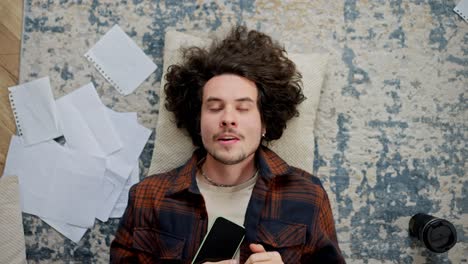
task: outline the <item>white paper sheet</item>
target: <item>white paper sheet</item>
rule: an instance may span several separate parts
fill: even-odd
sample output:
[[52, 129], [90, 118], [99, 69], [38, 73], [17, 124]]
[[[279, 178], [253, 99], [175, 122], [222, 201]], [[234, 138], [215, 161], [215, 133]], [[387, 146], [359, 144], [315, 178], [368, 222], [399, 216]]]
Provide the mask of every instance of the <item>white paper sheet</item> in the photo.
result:
[[132, 171], [138, 163], [138, 159], [148, 139], [151, 134], [151, 130], [146, 128], [138, 123], [137, 117], [137, 113], [119, 113], [107, 108], [107, 112], [115, 127], [118, 134], [122, 141], [123, 145], [122, 149], [107, 157], [106, 171], [100, 199], [100, 205], [95, 217], [104, 222], [108, 220], [109, 216], [117, 201]]
[[60, 122], [67, 145], [71, 148], [77, 150], [90, 154], [103, 157], [117, 151], [122, 148], [122, 143], [106, 111], [106, 107], [102, 103], [92, 83], [90, 83], [62, 97], [56, 101]]
[[96, 212], [96, 218], [104, 222], [108, 220], [110, 214], [117, 200], [125, 185], [126, 179], [125, 179], [109, 170], [106, 170], [104, 180], [100, 197], [99, 202], [98, 208]]
[[41, 217], [41, 219], [52, 227], [66, 237], [76, 243], [78, 243], [84, 235], [87, 232], [88, 228], [80, 227], [72, 225], [55, 220], [54, 220], [47, 218]]
[[454, 9], [455, 12], [462, 17], [465, 21], [466, 22], [468, 22], [468, 0], [461, 0], [456, 6]]
[[112, 218], [119, 218], [123, 215], [128, 203], [128, 197], [130, 188], [135, 184], [139, 182], [139, 168], [138, 164], [137, 164], [132, 172], [123, 189], [109, 217]]
[[114, 25], [84, 56], [91, 61], [101, 74], [122, 94], [127, 95], [134, 91], [157, 67], [153, 62], [123, 30], [118, 25]]
[[11, 140], [4, 173], [6, 175], [17, 175], [19, 180], [22, 209], [24, 212], [83, 227], [93, 227], [101, 187], [104, 175], [105, 165], [105, 159], [77, 152], [63, 147], [54, 141], [48, 141], [25, 147], [17, 136], [13, 136]]
[[17, 131], [25, 145], [31, 145], [58, 137], [62, 135], [62, 133], [59, 126], [55, 101], [51, 89], [49, 77], [44, 77], [39, 79], [26, 83], [8, 88], [11, 107], [16, 121]]
[[[139, 182], [139, 167], [137, 162], [130, 176], [124, 186], [122, 192], [121, 192], [115, 205], [110, 214], [109, 218], [121, 218], [127, 206], [128, 202], [128, 195], [130, 187]], [[78, 243], [87, 231], [89, 229], [76, 226], [46, 218], [40, 217], [44, 221], [56, 230], [74, 242]]]

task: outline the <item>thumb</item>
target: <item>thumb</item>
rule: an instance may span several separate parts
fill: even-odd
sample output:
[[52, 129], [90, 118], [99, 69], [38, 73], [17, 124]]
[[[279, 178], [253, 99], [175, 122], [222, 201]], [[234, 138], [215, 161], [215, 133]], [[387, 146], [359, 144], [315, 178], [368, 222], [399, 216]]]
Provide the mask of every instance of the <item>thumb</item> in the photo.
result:
[[262, 245], [260, 244], [253, 244], [253, 243], [249, 245], [250, 248], [253, 253], [259, 253], [266, 252], [266, 251]]
[[237, 264], [239, 263], [235, 260], [231, 259], [232, 260], [227, 260], [216, 262], [205, 262], [202, 264]]

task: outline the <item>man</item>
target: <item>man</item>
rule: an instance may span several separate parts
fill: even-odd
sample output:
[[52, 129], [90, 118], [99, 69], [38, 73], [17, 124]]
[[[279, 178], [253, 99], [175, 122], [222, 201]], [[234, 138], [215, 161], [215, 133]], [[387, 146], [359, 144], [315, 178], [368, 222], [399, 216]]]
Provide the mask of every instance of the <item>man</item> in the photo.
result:
[[344, 263], [337, 241], [333, 218], [327, 194], [318, 179], [306, 172], [288, 165], [279, 157], [261, 143], [280, 138], [288, 120], [299, 114], [296, 106], [304, 100], [301, 87], [301, 76], [297, 71], [293, 62], [286, 58], [284, 49], [264, 34], [238, 26], [222, 42], [214, 42], [208, 50], [192, 47], [183, 52], [183, 64], [170, 66], [166, 77], [167, 83], [164, 88], [167, 96], [166, 108], [174, 113], [178, 127], [186, 130], [197, 148], [192, 157], [184, 166], [169, 172], [148, 177], [131, 189], [127, 208], [111, 246], [111, 263], [161, 263], [168, 262], [191, 263], [205, 235], [216, 218], [221, 216], [245, 227], [246, 233], [235, 260], [225, 260], [219, 263]]

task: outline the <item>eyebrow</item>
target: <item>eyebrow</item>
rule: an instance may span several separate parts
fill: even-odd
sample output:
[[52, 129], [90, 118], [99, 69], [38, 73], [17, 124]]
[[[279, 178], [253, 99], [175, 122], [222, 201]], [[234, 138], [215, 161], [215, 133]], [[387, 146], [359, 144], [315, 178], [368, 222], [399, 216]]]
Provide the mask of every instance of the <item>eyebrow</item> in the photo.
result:
[[[253, 100], [249, 97], [243, 97], [241, 98], [235, 99], [236, 102], [254, 102], [254, 100]], [[219, 102], [223, 101], [222, 99], [215, 97], [208, 97], [206, 101], [207, 102]]]

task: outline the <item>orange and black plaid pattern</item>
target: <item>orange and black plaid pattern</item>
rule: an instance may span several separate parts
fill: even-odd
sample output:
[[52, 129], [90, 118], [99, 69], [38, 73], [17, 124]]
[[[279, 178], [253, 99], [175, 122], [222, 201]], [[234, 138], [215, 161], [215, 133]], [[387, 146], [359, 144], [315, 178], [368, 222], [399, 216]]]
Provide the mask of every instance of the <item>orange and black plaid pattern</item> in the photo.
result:
[[[254, 188], [247, 210], [244, 225], [246, 229], [246, 235], [240, 249], [241, 263], [245, 262], [251, 253], [248, 246], [251, 243], [260, 243], [269, 251], [278, 251], [281, 255], [284, 263], [345, 263], [338, 245], [332, 212], [327, 195], [321, 184], [319, 179], [302, 170], [289, 166], [273, 152], [264, 146], [257, 151], [256, 160], [260, 175]], [[150, 176], [131, 188], [128, 206], [122, 218], [110, 251], [111, 263], [190, 263], [207, 231], [208, 220], [205, 205], [196, 183], [197, 162], [203, 157], [201, 152], [195, 152], [190, 160], [183, 166], [167, 173]]]

